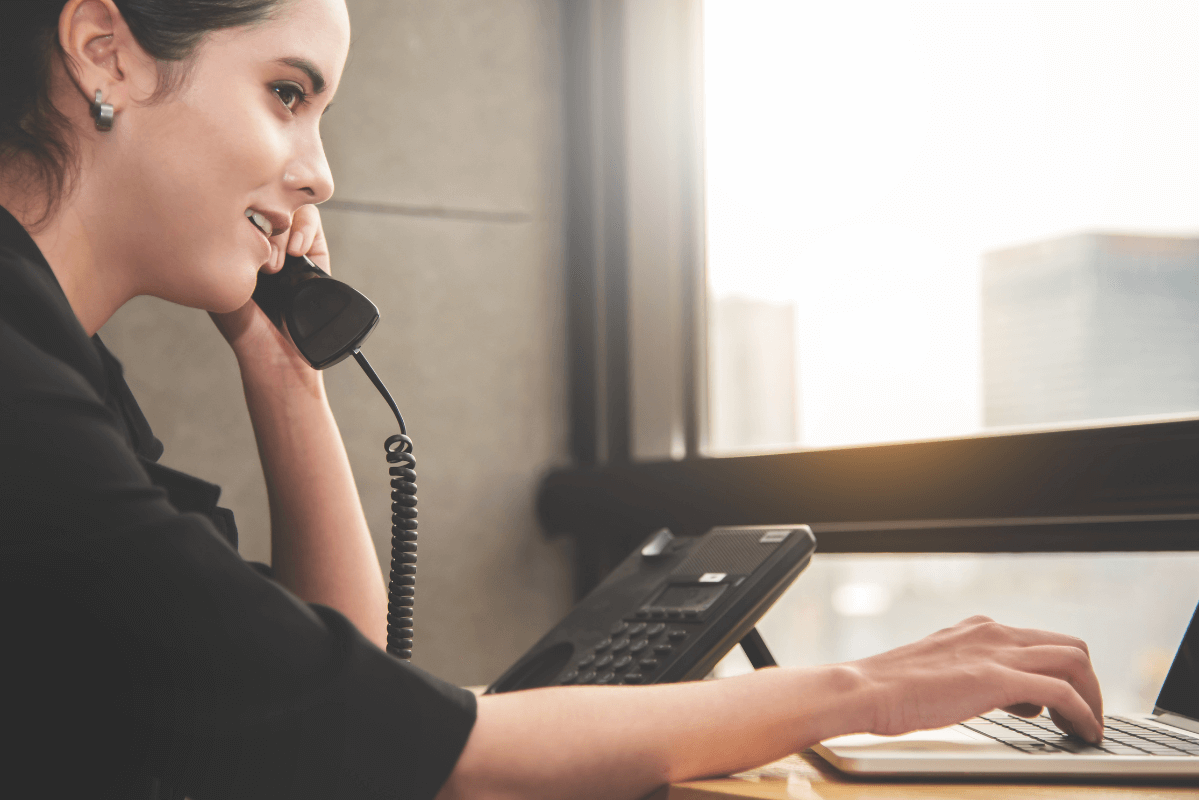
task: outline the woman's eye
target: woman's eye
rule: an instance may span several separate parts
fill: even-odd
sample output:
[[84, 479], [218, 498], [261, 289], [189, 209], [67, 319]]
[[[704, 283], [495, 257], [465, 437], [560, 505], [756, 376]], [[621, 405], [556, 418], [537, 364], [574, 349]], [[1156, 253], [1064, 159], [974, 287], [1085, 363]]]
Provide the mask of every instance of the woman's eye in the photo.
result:
[[272, 89], [279, 99], [282, 104], [290, 111], [296, 111], [299, 106], [302, 105], [306, 97], [303, 89], [294, 84], [287, 83], [273, 85]]

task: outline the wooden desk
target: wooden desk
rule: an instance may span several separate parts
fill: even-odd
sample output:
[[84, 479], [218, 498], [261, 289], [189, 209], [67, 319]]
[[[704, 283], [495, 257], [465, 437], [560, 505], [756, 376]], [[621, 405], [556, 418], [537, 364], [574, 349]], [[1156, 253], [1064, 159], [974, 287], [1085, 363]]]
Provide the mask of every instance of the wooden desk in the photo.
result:
[[761, 768], [727, 778], [694, 781], [666, 786], [651, 795], [646, 800], [720, 800], [724, 798], [758, 798], [766, 800], [867, 800], [981, 800], [997, 798], [1008, 800], [1158, 800], [1199, 797], [1200, 793], [1196, 786], [1176, 785], [1128, 785], [1017, 783], [960, 783], [872, 782], [846, 779], [817, 755], [809, 752], [802, 755], [795, 755]]

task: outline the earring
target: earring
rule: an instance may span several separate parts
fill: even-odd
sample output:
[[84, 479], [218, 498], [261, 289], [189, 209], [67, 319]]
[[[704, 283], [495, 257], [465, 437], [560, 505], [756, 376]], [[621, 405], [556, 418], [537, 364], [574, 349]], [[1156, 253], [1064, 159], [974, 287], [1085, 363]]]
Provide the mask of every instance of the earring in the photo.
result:
[[114, 109], [112, 105], [107, 103], [102, 102], [102, 94], [101, 90], [97, 89], [95, 95], [95, 100], [92, 106], [92, 113], [95, 119], [95, 124], [98, 131], [110, 131], [112, 127], [114, 119]]

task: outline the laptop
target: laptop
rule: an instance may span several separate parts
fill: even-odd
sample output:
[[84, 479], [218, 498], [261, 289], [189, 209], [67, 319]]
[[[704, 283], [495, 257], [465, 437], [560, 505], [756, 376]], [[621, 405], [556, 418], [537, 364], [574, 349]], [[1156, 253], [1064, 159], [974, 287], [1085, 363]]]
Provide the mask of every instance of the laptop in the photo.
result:
[[862, 734], [835, 737], [813, 747], [814, 751], [843, 772], [877, 778], [932, 776], [974, 778], [997, 777], [1131, 778], [1194, 779], [1198, 776], [1197, 669], [1197, 613], [1195, 611], [1150, 715], [1105, 715], [1105, 738], [1097, 747], [1060, 732], [1046, 714], [1030, 720], [998, 711], [946, 728], [891, 737]]

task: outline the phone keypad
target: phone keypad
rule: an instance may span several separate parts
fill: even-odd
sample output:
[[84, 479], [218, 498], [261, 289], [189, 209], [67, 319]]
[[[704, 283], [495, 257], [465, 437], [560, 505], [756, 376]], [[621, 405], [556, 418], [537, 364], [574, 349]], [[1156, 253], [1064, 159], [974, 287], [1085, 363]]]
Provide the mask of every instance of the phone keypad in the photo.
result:
[[677, 650], [676, 646], [688, 638], [689, 631], [676, 625], [653, 621], [647, 622], [622, 620], [613, 624], [608, 630], [611, 635], [594, 644], [589, 652], [582, 654], [560, 678], [558, 683], [580, 685], [586, 684], [603, 685], [615, 683], [636, 684], [650, 682], [654, 674]]

